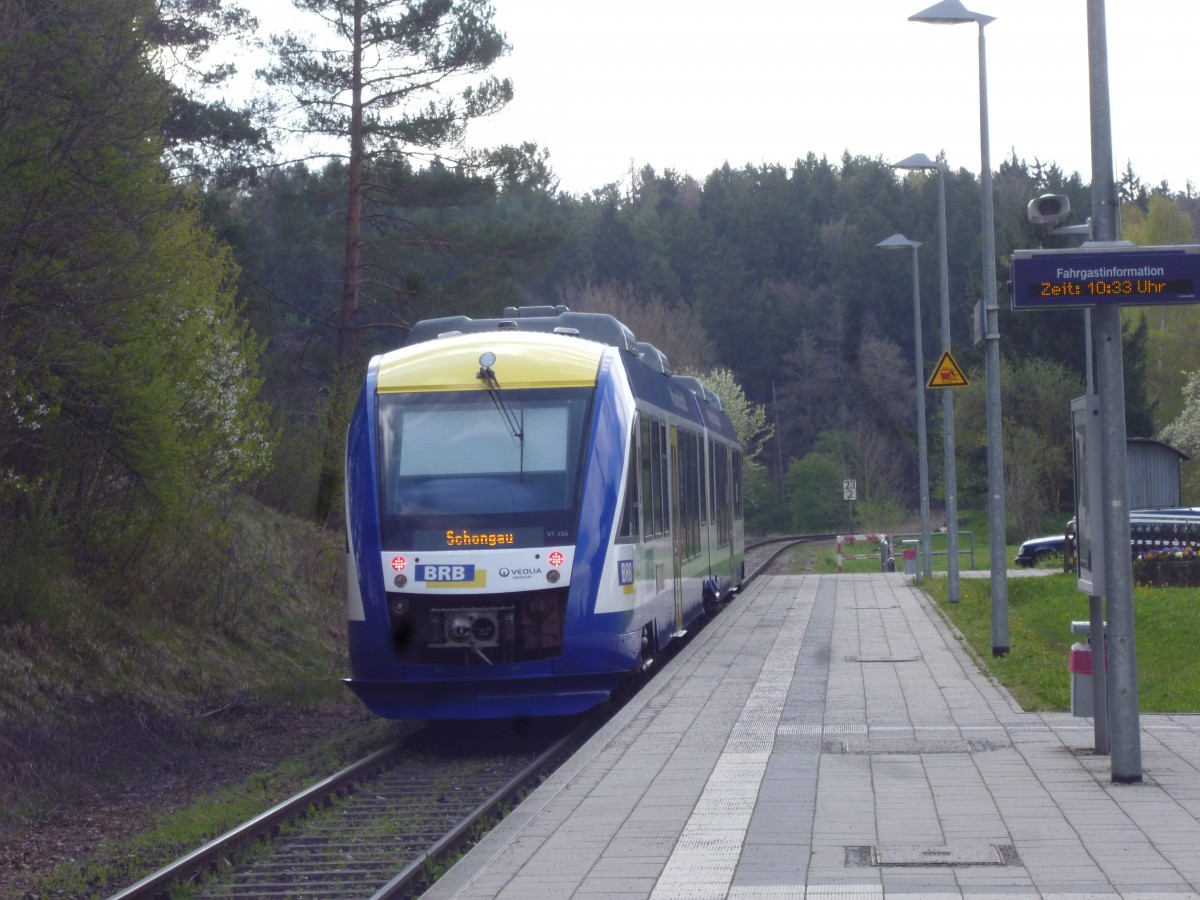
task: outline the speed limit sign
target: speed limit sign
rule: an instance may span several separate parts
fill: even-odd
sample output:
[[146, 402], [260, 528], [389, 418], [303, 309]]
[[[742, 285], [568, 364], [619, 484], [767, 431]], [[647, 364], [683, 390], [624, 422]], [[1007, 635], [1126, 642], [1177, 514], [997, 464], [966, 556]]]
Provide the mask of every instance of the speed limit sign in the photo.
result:
[[844, 499], [848, 501], [855, 501], [857, 491], [856, 484], [856, 480], [852, 479], [844, 479], [843, 484], [843, 491]]

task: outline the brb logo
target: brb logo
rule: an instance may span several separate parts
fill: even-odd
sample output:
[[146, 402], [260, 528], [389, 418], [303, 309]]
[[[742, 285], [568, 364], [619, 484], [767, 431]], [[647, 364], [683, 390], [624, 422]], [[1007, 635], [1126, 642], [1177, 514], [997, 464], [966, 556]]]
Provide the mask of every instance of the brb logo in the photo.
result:
[[475, 566], [458, 564], [427, 564], [416, 566], [416, 581], [433, 582], [473, 582], [475, 578]]
[[634, 581], [634, 564], [632, 560], [618, 560], [618, 579], [619, 585], [631, 585]]

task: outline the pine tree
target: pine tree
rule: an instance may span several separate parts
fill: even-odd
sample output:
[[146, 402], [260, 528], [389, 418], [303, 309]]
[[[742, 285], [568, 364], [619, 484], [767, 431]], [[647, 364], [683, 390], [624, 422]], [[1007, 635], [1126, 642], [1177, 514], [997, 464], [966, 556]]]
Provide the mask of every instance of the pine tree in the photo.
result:
[[[366, 173], [385, 168], [388, 159], [433, 160], [460, 146], [469, 120], [500, 110], [512, 97], [511, 82], [483, 75], [510, 47], [493, 24], [493, 8], [482, 0], [294, 0], [297, 8], [321, 17], [334, 43], [320, 50], [292, 32], [272, 39], [277, 62], [262, 73], [270, 86], [287, 89], [294, 97], [298, 128], [346, 161], [348, 178], [341, 296], [337, 321], [337, 353], [329, 410], [317, 514], [327, 516], [334, 507], [340, 479], [340, 450], [346, 417], [360, 376], [358, 311], [364, 284], [364, 205], [372, 196], [387, 192], [385, 182], [372, 183]], [[456, 81], [470, 82], [451, 95], [445, 86]]]

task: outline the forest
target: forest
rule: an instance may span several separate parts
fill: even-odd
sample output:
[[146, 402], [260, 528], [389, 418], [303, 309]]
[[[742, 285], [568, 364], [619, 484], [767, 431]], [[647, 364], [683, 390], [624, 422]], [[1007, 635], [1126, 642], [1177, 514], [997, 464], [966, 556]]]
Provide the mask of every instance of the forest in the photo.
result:
[[[738, 414], [751, 467], [747, 495], [751, 532], [826, 530], [845, 524], [840, 479], [857, 479], [860, 519], [883, 531], [908, 522], [917, 503], [916, 394], [940, 353], [937, 175], [846, 151], [835, 160], [804, 152], [776, 164], [727, 164], [700, 179], [647, 166], [580, 196], [558, 189], [551, 149], [537, 143], [468, 150], [470, 121], [503, 107], [519, 88], [488, 72], [509, 47], [484, 0], [298, 0], [297, 8], [326, 22], [333, 49], [316, 50], [292, 34], [266, 36], [273, 54], [253, 103], [236, 109], [219, 97], [230, 64], [212, 61], [217, 43], [258, 34], [248, 11], [219, 0], [48, 0], [7, 5], [0, 19], [0, 241], [0, 621], [12, 621], [58, 578], [86, 580], [109, 598], [170, 587], [179, 604], [205, 589], [184, 574], [229, 548], [232, 500], [244, 497], [336, 530], [345, 417], [370, 355], [402, 345], [408, 326], [430, 315], [497, 316], [504, 306], [553, 303], [616, 315], [666, 353], [675, 369], [711, 379]], [[1084, 319], [1079, 311], [1012, 312], [1006, 282], [1011, 251], [1077, 243], [1026, 220], [1026, 204], [1044, 192], [1069, 196], [1074, 224], [1085, 223], [1092, 200], [1084, 178], [1011, 148], [994, 173], [1009, 540], [1060, 527], [1073, 509], [1068, 403], [1084, 389]], [[1160, 438], [1191, 455], [1200, 451], [1200, 313], [1182, 306], [1123, 310], [1128, 434]], [[955, 393], [958, 508], [982, 508], [987, 487], [982, 346], [974, 341], [973, 307], [981, 295], [980, 177], [963, 167], [945, 172], [952, 347], [972, 385]], [[1194, 186], [1146, 185], [1127, 160], [1120, 179], [1122, 238], [1146, 245], [1192, 243], [1200, 217]], [[894, 232], [918, 241], [923, 354], [917, 379], [910, 258], [875, 246]], [[942, 468], [940, 405], [927, 397], [930, 475], [937, 526]], [[280, 151], [297, 134], [314, 139], [302, 161]]]

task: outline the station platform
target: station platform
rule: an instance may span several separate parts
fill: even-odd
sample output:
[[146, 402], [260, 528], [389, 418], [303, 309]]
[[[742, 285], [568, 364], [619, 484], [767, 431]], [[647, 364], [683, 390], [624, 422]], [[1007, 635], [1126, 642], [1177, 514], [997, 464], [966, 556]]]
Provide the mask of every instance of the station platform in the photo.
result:
[[1149, 900], [1200, 897], [1200, 716], [1141, 716], [1142, 784], [1113, 785], [1110, 757], [1095, 755], [1091, 719], [1023, 712], [1005, 690], [986, 678], [929, 599], [901, 574], [784, 576], [761, 579], [736, 598], [586, 745], [423, 895], [430, 900], [601, 898], [669, 900], [873, 900], [975, 898], [1123, 898]]

